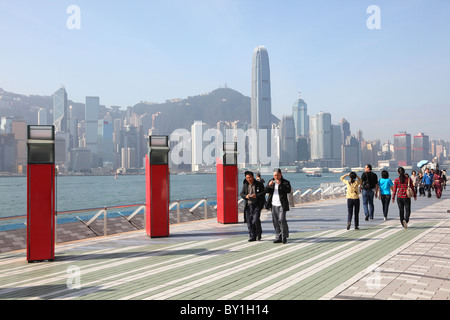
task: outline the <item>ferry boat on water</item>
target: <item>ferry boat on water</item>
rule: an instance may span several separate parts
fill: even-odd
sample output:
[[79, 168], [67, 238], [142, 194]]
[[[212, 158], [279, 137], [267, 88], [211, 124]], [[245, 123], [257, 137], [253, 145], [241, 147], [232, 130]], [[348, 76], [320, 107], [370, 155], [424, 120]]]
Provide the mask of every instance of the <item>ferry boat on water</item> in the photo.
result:
[[319, 177], [323, 176], [319, 173], [309, 173], [305, 175], [308, 177]]

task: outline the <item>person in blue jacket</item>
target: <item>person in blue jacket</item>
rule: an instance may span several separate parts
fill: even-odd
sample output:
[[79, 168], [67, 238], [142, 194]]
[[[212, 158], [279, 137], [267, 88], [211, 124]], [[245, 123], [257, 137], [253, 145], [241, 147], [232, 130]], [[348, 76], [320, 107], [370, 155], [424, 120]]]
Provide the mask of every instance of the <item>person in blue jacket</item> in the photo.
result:
[[423, 182], [424, 186], [426, 192], [428, 192], [428, 198], [431, 198], [431, 190], [433, 179], [433, 175], [429, 170], [428, 168], [427, 168], [424, 174], [422, 182]]

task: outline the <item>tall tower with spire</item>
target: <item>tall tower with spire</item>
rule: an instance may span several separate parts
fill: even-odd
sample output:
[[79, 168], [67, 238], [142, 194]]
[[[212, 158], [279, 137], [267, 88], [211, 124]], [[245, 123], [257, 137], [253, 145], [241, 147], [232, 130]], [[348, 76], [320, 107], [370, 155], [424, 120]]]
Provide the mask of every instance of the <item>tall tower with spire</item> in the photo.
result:
[[267, 135], [266, 146], [267, 156], [270, 156], [271, 152], [271, 126], [272, 122], [271, 119], [272, 115], [271, 106], [271, 93], [270, 72], [269, 59], [267, 49], [263, 46], [259, 46], [253, 51], [252, 69], [251, 92], [251, 125], [258, 135], [258, 158], [259, 160], [261, 142], [264, 143], [263, 141], [259, 142], [259, 134], [261, 130], [266, 130]]
[[67, 93], [64, 86], [60, 86], [62, 87], [56, 91], [52, 96], [53, 100], [53, 121], [55, 128], [55, 132], [68, 132], [68, 102]]

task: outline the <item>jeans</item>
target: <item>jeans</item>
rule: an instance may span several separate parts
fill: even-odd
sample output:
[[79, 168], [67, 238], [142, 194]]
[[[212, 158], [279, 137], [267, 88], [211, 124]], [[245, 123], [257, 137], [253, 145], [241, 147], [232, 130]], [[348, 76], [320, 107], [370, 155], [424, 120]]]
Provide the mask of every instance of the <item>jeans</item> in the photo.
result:
[[365, 216], [370, 218], [373, 219], [374, 211], [374, 201], [373, 203], [374, 196], [374, 192], [372, 189], [368, 190], [364, 190], [364, 188], [362, 191], [363, 205]]
[[283, 210], [282, 206], [272, 206], [272, 219], [275, 231], [275, 237], [277, 240], [281, 240], [283, 238], [288, 238], [289, 234], [289, 231], [286, 218], [286, 212]]
[[399, 209], [399, 214], [401, 224], [403, 221], [404, 219], [408, 224], [410, 216], [411, 212], [411, 199], [409, 198], [397, 198], [397, 202]]
[[358, 227], [359, 225], [359, 218], [360, 204], [360, 200], [359, 198], [357, 199], [347, 199], [348, 217], [348, 223], [351, 223], [353, 214], [354, 214], [354, 217], [355, 227]]
[[390, 194], [388, 195], [381, 194], [380, 196], [382, 204], [383, 212], [384, 217], [387, 218], [389, 207], [389, 205], [391, 200], [391, 196]]
[[256, 205], [250, 204], [249, 203], [246, 212], [246, 220], [249, 233], [249, 237], [252, 239], [256, 239], [256, 238], [261, 236], [262, 232], [261, 222], [260, 220], [261, 208]]

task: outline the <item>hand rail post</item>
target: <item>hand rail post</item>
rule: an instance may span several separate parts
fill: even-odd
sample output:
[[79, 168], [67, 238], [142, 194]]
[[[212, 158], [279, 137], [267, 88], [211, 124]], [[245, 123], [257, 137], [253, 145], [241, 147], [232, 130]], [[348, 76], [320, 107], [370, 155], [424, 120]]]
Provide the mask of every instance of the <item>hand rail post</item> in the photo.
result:
[[107, 236], [107, 207], [105, 207], [104, 210], [104, 236]]

